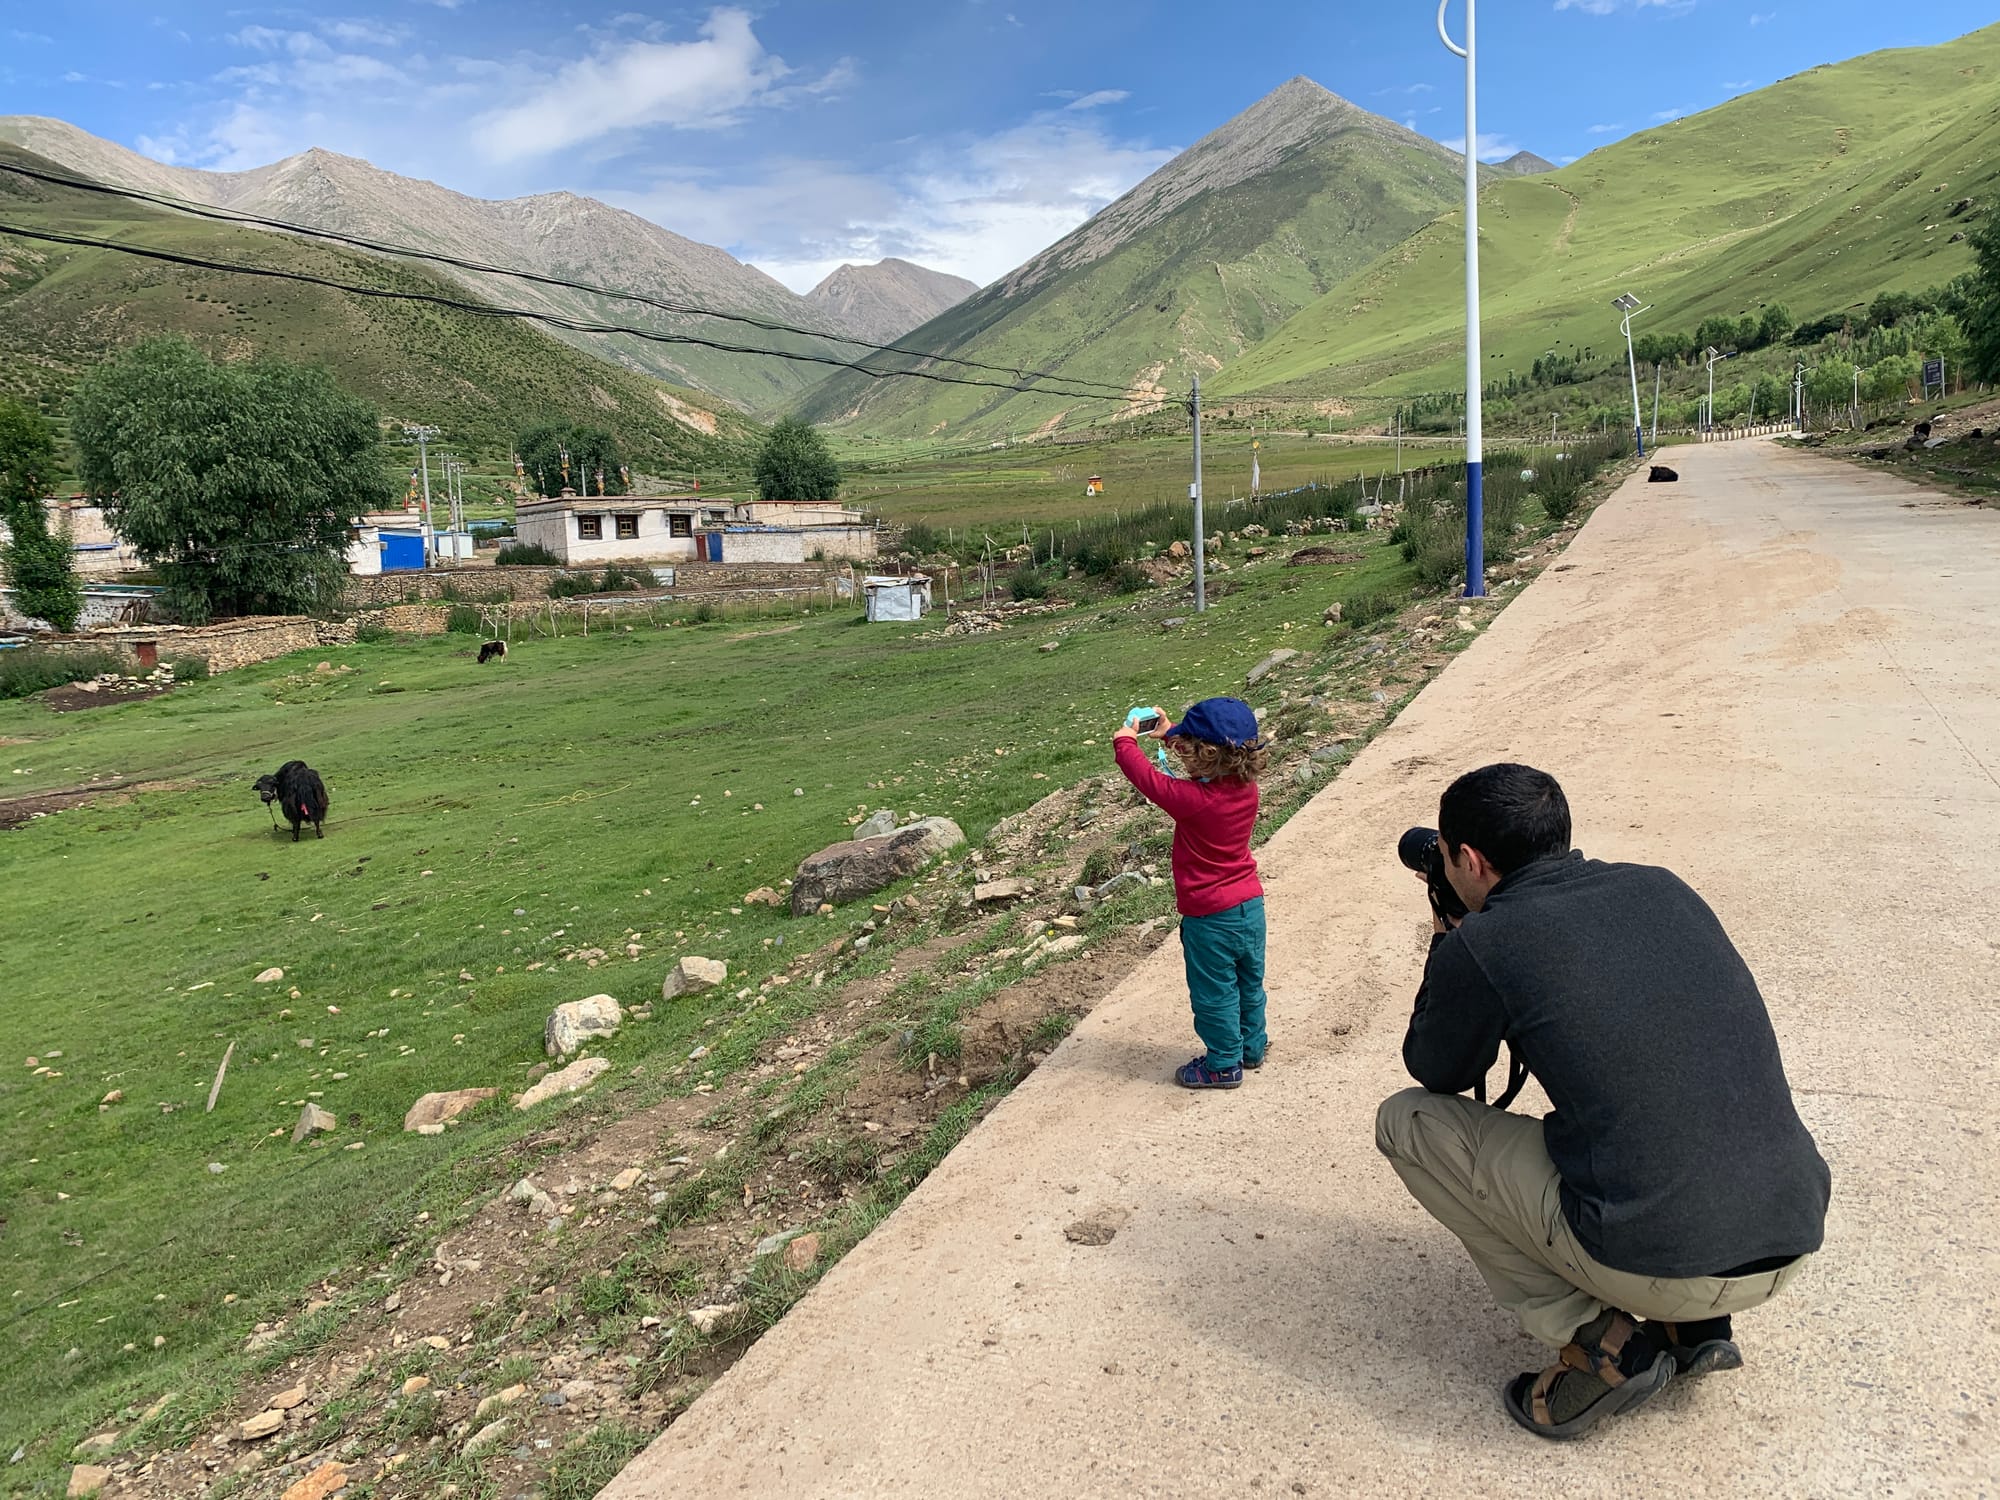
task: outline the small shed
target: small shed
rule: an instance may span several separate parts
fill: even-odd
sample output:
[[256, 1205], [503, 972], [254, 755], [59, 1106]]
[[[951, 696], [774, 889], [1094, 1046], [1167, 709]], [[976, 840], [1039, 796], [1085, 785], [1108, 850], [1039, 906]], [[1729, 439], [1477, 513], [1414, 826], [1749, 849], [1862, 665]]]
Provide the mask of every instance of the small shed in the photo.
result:
[[871, 576], [864, 579], [863, 586], [866, 602], [866, 617], [869, 622], [921, 620], [931, 605], [930, 579], [923, 575], [903, 576]]
[[399, 531], [385, 528], [380, 531], [381, 559], [380, 571], [420, 571], [426, 567], [424, 539], [421, 529]]

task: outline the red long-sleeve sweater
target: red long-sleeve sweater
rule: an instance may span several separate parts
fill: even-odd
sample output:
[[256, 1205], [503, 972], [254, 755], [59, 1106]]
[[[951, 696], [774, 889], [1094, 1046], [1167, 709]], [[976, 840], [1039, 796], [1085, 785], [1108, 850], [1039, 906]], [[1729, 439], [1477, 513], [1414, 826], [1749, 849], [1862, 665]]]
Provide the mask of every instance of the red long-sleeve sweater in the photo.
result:
[[1117, 767], [1142, 795], [1169, 814], [1176, 824], [1171, 860], [1178, 909], [1183, 916], [1209, 916], [1264, 895], [1249, 843], [1260, 804], [1256, 782], [1229, 778], [1205, 783], [1171, 777], [1158, 770], [1134, 739], [1121, 736], [1113, 742]]

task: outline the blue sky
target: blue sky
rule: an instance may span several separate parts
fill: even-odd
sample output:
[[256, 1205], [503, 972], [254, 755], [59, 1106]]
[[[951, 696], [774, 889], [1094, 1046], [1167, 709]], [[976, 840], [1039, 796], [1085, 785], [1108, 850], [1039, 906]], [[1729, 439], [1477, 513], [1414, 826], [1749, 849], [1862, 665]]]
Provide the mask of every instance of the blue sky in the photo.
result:
[[[1436, 39], [1430, 4], [1152, 3], [1134, 0], [811, 0], [677, 7], [511, 0], [347, 0], [327, 6], [0, 0], [0, 112], [52, 115], [166, 161], [219, 169], [246, 169], [317, 144], [484, 197], [567, 189], [615, 201], [694, 239], [721, 245], [802, 290], [839, 263], [897, 255], [987, 282], [1053, 241], [1185, 146], [1297, 73], [1456, 147], [1463, 137], [1462, 71]], [[1932, 0], [1927, 6], [1812, 0], [1489, 0], [1481, 10], [1481, 155], [1493, 159], [1525, 146], [1557, 162], [1809, 67], [1885, 47], [1938, 43], [1993, 20], [1992, 0]]]

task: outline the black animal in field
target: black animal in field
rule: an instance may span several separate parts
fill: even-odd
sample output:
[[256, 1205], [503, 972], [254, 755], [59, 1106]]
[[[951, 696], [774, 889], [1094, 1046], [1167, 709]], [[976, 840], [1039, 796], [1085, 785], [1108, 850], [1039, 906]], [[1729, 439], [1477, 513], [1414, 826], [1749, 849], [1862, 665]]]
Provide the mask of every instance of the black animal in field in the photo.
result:
[[507, 654], [507, 643], [503, 640], [487, 641], [481, 645], [478, 655], [478, 664], [483, 664], [493, 659], [498, 658], [504, 659]]
[[1648, 483], [1666, 483], [1677, 482], [1679, 478], [1677, 471], [1670, 467], [1662, 465], [1653, 465], [1650, 469]]
[[314, 826], [318, 837], [324, 838], [323, 823], [330, 806], [327, 791], [320, 775], [302, 761], [294, 760], [283, 764], [276, 773], [259, 777], [255, 783], [255, 790], [267, 806], [277, 800], [291, 826], [293, 842], [299, 841], [302, 826], [309, 821]]

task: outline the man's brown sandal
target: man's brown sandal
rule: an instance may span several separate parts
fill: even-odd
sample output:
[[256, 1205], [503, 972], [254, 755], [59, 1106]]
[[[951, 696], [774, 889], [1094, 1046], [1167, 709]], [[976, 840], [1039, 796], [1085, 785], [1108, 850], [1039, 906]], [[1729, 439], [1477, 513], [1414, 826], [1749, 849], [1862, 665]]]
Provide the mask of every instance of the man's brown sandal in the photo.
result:
[[1578, 1438], [1607, 1417], [1636, 1408], [1668, 1385], [1676, 1370], [1672, 1354], [1641, 1334], [1628, 1314], [1613, 1309], [1577, 1330], [1575, 1340], [1561, 1349], [1557, 1363], [1537, 1374], [1527, 1371], [1508, 1384], [1502, 1395], [1507, 1411], [1523, 1428], [1548, 1439], [1561, 1440]]

